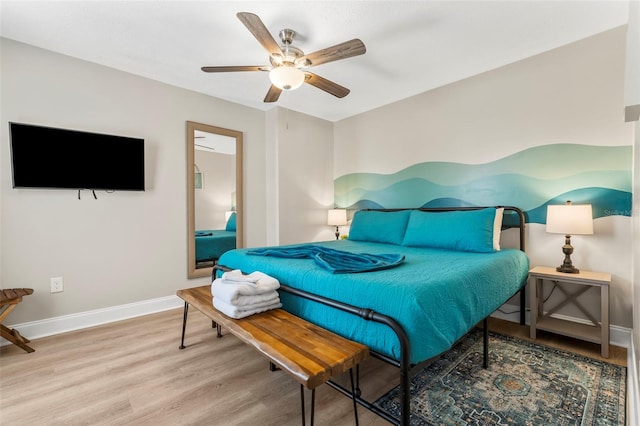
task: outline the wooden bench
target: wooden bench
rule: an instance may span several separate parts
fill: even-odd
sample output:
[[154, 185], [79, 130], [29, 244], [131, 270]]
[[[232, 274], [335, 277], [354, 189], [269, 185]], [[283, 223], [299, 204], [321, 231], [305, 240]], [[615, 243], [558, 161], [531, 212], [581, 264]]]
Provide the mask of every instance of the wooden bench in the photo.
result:
[[272, 363], [289, 374], [300, 383], [302, 407], [302, 424], [305, 425], [304, 398], [304, 386], [312, 390], [311, 414], [310, 421], [313, 426], [314, 416], [315, 388], [334, 376], [349, 371], [351, 379], [351, 386], [356, 425], [358, 424], [357, 409], [352, 368], [366, 358], [369, 352], [366, 346], [346, 339], [280, 309], [271, 310], [240, 319], [229, 318], [212, 306], [211, 285], [178, 290], [177, 295], [185, 301], [181, 344], [179, 349], [184, 349], [184, 342], [189, 305], [193, 305], [198, 310], [212, 320], [218, 331], [218, 337], [222, 337], [219, 328], [223, 327], [242, 341], [252, 346]]

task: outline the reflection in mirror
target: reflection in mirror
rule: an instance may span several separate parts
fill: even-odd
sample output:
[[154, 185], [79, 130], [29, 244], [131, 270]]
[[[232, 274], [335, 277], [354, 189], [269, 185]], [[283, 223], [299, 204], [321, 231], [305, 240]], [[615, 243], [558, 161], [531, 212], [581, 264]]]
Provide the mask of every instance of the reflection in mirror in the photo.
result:
[[189, 278], [201, 277], [210, 275], [213, 266], [219, 257], [226, 251], [241, 246], [242, 238], [242, 211], [241, 207], [242, 195], [242, 132], [187, 121], [187, 144], [188, 242], [188, 264]]

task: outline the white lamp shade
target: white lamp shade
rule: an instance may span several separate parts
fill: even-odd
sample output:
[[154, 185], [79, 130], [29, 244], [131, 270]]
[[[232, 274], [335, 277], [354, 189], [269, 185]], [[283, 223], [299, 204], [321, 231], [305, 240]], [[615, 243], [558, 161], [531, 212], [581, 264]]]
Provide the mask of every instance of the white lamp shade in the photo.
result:
[[347, 224], [347, 217], [345, 209], [332, 209], [328, 211], [328, 220], [326, 224], [336, 226], [342, 226]]
[[284, 90], [292, 90], [298, 88], [304, 83], [305, 77], [304, 73], [299, 69], [293, 66], [285, 65], [272, 69], [269, 74], [271, 82], [277, 87]]
[[566, 205], [549, 205], [547, 208], [546, 232], [568, 235], [588, 235], [593, 234], [593, 218], [591, 205], [577, 205], [570, 204]]

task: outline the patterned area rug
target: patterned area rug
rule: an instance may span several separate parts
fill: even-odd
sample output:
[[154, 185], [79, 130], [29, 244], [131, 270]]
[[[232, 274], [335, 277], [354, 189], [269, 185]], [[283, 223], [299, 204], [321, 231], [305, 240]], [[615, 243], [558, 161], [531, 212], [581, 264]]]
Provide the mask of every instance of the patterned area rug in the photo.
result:
[[[489, 369], [482, 369], [482, 331], [478, 330], [472, 332], [446, 353], [412, 377], [411, 425], [624, 425], [626, 420], [626, 368], [528, 342], [516, 338], [490, 333], [489, 356]], [[374, 404], [399, 418], [399, 388], [396, 387], [378, 400]]]

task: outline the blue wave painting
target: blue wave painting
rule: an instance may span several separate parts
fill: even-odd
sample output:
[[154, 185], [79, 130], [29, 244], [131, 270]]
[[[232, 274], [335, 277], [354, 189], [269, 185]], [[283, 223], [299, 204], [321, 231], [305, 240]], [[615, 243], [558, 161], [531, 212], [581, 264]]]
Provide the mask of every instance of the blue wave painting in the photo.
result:
[[632, 196], [631, 192], [632, 180], [632, 146], [613, 147], [572, 144], [553, 144], [527, 149], [492, 162], [481, 164], [468, 164], [449, 162], [427, 162], [416, 164], [392, 174], [360, 173], [349, 174], [339, 177], [334, 181], [335, 205], [346, 209], [457, 206], [509, 205], [518, 207], [525, 211], [527, 222], [544, 224], [546, 220], [546, 207], [550, 204], [562, 204], [569, 199], [575, 204], [592, 204], [594, 218], [609, 216], [631, 216]]

